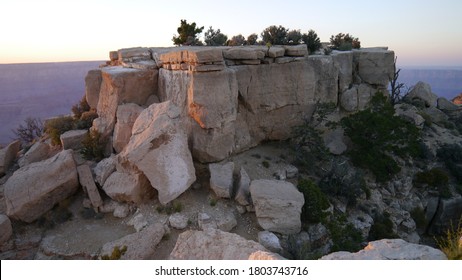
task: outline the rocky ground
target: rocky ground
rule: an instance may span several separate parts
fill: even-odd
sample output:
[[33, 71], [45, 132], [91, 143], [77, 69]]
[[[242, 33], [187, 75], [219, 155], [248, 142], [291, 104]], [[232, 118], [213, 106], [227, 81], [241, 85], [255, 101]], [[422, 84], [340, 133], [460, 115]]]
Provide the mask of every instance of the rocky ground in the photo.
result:
[[[233, 217], [236, 221], [230, 232], [235, 233], [249, 240], [258, 241], [258, 233], [262, 230], [257, 221], [255, 213], [249, 212], [233, 200], [217, 198], [211, 190], [209, 184], [209, 175], [206, 166], [198, 164], [196, 168], [198, 172], [198, 181], [188, 190], [175, 200], [175, 205], [180, 205], [177, 214], [185, 217], [187, 221], [186, 227], [180, 230], [169, 226], [169, 218], [174, 210], [160, 209], [161, 205], [157, 200], [135, 206], [129, 206], [129, 212], [126, 217], [115, 218], [113, 213], [95, 213], [88, 205], [87, 195], [81, 190], [54, 208], [41, 219], [31, 224], [20, 222], [13, 222], [13, 235], [8, 242], [2, 245], [0, 259], [91, 259], [100, 257], [103, 245], [109, 242], [133, 233], [138, 229], [154, 224], [159, 223], [165, 226], [166, 232], [149, 259], [168, 259], [176, 243], [179, 234], [187, 230], [199, 230], [198, 214], [206, 213], [219, 224], [226, 222], [229, 216]], [[235, 163], [235, 170], [239, 170], [241, 166], [245, 167], [251, 179], [275, 179], [289, 164], [293, 159], [293, 151], [287, 142], [275, 142], [259, 146], [229, 159]], [[2, 213], [5, 213], [5, 202], [2, 194]], [[106, 205], [113, 203], [106, 197]], [[8, 178], [4, 176], [2, 183]]]

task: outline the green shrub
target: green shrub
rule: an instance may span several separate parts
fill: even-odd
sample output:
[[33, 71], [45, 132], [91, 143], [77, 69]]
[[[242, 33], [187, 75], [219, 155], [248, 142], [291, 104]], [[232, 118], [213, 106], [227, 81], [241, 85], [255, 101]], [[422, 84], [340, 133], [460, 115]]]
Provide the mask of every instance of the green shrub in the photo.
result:
[[450, 172], [452, 176], [454, 176], [460, 183], [462, 180], [462, 145], [452, 144], [447, 144], [442, 146], [442, 147], [438, 149], [437, 154], [438, 158], [442, 160], [445, 163], [446, 167]]
[[125, 254], [127, 250], [127, 246], [122, 246], [124, 247], [120, 248], [117, 246], [115, 246], [112, 251], [111, 255], [105, 255], [101, 256], [101, 259], [104, 260], [118, 260]]
[[314, 30], [309, 30], [308, 33], [302, 35], [302, 39], [305, 44], [306, 44], [310, 54], [314, 53], [319, 50], [322, 46], [320, 39], [317, 34]]
[[368, 239], [371, 241], [383, 239], [391, 239], [398, 238], [397, 234], [394, 232], [393, 227], [393, 223], [390, 218], [390, 214], [388, 212], [384, 212], [384, 213], [376, 215], [374, 219], [374, 224], [372, 225], [370, 230]]
[[46, 121], [44, 127], [45, 132], [50, 136], [53, 145], [61, 145], [60, 137], [64, 132], [69, 131], [74, 129], [74, 121], [73, 117], [69, 116], [63, 116], [61, 117], [57, 117]]
[[94, 160], [99, 161], [105, 157], [105, 150], [108, 143], [107, 138], [102, 136], [98, 131], [94, 130], [89, 131], [82, 142], [83, 147], [80, 151], [83, 157], [90, 160]]
[[346, 222], [346, 218], [342, 216], [333, 218], [327, 225], [333, 244], [331, 250], [332, 252], [343, 251], [355, 252], [360, 250], [363, 247], [362, 244], [364, 240], [360, 231], [354, 227], [351, 223]]
[[415, 176], [413, 182], [414, 186], [419, 187], [427, 186], [433, 188], [439, 192], [440, 197], [445, 198], [451, 198], [451, 193], [449, 189], [449, 178], [447, 173], [443, 170], [439, 168], [434, 168], [424, 172], [418, 172]]
[[301, 179], [297, 187], [299, 191], [303, 193], [305, 201], [302, 210], [302, 216], [301, 214], [302, 221], [310, 223], [317, 223], [322, 221], [326, 216], [324, 210], [328, 209], [330, 205], [328, 199], [321, 190], [313, 181]]
[[352, 161], [356, 166], [368, 169], [375, 175], [377, 181], [381, 182], [388, 181], [395, 174], [399, 172], [401, 168], [392, 156], [398, 156], [403, 158], [409, 156], [421, 156], [422, 152], [420, 142], [421, 135], [419, 129], [412, 124], [399, 117], [394, 115], [395, 112], [393, 106], [387, 101], [387, 97], [378, 92], [372, 99], [370, 108], [344, 118], [341, 120], [341, 124], [345, 130], [345, 134], [350, 138], [354, 145], [349, 152]]
[[370, 191], [365, 182], [363, 173], [354, 169], [348, 162], [335, 159], [332, 164], [332, 168], [320, 181], [319, 185], [323, 192], [329, 195], [345, 198], [348, 206], [354, 206], [357, 204], [357, 200], [364, 192], [367, 198], [371, 197]]
[[334, 49], [341, 50], [346, 50], [357, 49], [361, 48], [359, 39], [354, 37], [347, 33], [347, 34], [340, 33], [334, 36], [332, 35], [330, 39], [330, 43]]
[[81, 100], [76, 104], [72, 106], [71, 110], [75, 119], [80, 119], [83, 113], [86, 112], [90, 111], [91, 108], [90, 108], [89, 104], [88, 104], [85, 96], [83, 96]]
[[80, 119], [75, 120], [75, 123], [76, 129], [89, 129], [92, 125], [94, 119], [98, 118], [98, 114], [94, 110], [90, 110], [90, 111], [82, 113]]
[[270, 167], [270, 163], [267, 161], [266, 160], [262, 161], [262, 163], [263, 167], [268, 168]]
[[216, 206], [218, 201], [216, 200], [218, 199], [213, 198], [212, 197], [209, 201], [210, 206], [215, 207]]

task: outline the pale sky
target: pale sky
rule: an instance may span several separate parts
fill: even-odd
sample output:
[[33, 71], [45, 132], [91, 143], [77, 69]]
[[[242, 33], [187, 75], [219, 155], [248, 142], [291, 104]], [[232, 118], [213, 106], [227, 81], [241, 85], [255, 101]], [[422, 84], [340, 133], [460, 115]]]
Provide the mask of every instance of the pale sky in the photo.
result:
[[314, 29], [323, 42], [329, 40], [330, 36], [343, 32], [360, 38], [362, 47], [387, 46], [398, 55], [398, 64], [405, 66], [462, 66], [462, 0], [387, 0], [383, 1], [361, 0], [313, 0], [296, 1], [292, 0], [268, 0], [260, 1], [244, 0], [214, 1], [200, 0], [188, 1], [166, 0], [161, 1], [135, 0], [0, 0], [0, 9], [3, 13], [0, 17], [0, 63], [46, 62], [63, 61], [107, 60], [109, 51], [123, 48], [141, 46], [147, 47], [164, 46], [172, 46], [172, 39], [182, 18], [205, 27], [204, 31], [210, 26], [220, 30], [230, 38], [234, 35], [241, 34], [246, 37], [252, 33], [260, 34], [262, 30], [271, 25], [280, 25], [292, 29], [299, 29], [303, 32]]

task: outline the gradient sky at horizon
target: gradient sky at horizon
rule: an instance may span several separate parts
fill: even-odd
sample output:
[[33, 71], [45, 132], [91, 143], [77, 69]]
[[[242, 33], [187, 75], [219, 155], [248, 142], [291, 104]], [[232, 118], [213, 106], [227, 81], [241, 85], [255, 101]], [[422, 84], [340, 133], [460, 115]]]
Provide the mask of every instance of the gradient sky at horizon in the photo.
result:
[[161, 46], [172, 46], [172, 39], [182, 18], [206, 28], [210, 26], [221, 31], [229, 37], [239, 34], [246, 36], [252, 33], [260, 34], [262, 30], [271, 25], [280, 25], [292, 29], [300, 29], [303, 33], [313, 28], [323, 41], [328, 41], [330, 36], [341, 32], [348, 33], [360, 38], [362, 47], [387, 46], [397, 54], [399, 66], [437, 66], [462, 67], [462, 1], [458, 0], [402, 0], [374, 1], [370, 0], [330, 1], [309, 0], [301, 1], [286, 0], [246, 1], [242, 0], [224, 1], [197, 0], [193, 1], [165, 0], [161, 1], [137, 0], [126, 1], [118, 0], [2, 0], [0, 6], [2, 13], [0, 24], [2, 31], [0, 38], [0, 63], [56, 62], [63, 61], [107, 60], [109, 51], [129, 47], [144, 46], [148, 47]]

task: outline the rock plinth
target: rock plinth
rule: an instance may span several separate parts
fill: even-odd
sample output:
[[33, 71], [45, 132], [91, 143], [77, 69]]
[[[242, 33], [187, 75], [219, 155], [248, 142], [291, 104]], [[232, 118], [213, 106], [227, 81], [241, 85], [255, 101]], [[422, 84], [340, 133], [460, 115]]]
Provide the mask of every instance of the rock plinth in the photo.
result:
[[168, 100], [167, 102], [153, 104], [141, 112], [133, 127], [132, 134], [130, 141], [121, 154], [119, 161], [133, 165], [138, 170], [148, 179], [152, 187], [158, 191], [158, 197], [160, 202], [165, 205], [176, 198], [191, 186], [196, 180], [192, 157], [188, 147], [188, 141], [187, 136], [181, 126], [179, 119], [180, 112], [178, 107]]
[[170, 259], [175, 260], [243, 260], [250, 259], [251, 256], [254, 255], [253, 259], [256, 259], [256, 252], [268, 252], [263, 246], [253, 241], [245, 239], [237, 234], [225, 232], [215, 229], [208, 229], [203, 231], [196, 231], [190, 230], [180, 234], [173, 250], [170, 255]]
[[273, 180], [255, 180], [251, 182], [250, 189], [251, 197], [255, 207], [255, 210], [258, 222], [263, 229], [284, 234], [292, 234], [300, 232], [301, 226], [300, 216], [304, 202], [303, 194], [297, 190], [295, 186], [289, 182]]

